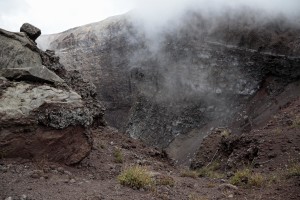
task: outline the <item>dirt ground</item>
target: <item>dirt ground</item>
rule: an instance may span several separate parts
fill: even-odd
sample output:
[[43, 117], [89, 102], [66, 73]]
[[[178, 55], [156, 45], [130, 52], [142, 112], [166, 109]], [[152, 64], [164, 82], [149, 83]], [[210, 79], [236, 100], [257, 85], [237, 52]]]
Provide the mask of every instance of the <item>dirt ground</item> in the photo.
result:
[[[140, 142], [122, 135], [111, 129], [107, 128], [101, 130], [94, 130], [94, 147], [89, 157], [76, 166], [65, 166], [54, 163], [50, 163], [44, 160], [33, 161], [21, 159], [1, 159], [0, 199], [5, 199], [9, 197], [13, 199], [20, 199], [26, 196], [26, 199], [45, 200], [62, 199], [112, 199], [189, 199], [189, 196], [198, 194], [204, 197], [208, 197], [219, 200], [222, 196], [222, 192], [218, 190], [217, 186], [223, 182], [220, 180], [213, 180], [196, 178], [180, 177], [180, 168], [172, 167], [162, 153], [154, 149], [147, 147]], [[131, 165], [142, 165], [147, 167], [152, 173], [174, 178], [175, 186], [157, 186], [153, 189], [149, 190], [140, 189], [136, 190], [123, 186], [118, 183], [117, 177], [124, 168]], [[114, 153], [116, 149], [121, 149], [124, 163], [116, 163]]]

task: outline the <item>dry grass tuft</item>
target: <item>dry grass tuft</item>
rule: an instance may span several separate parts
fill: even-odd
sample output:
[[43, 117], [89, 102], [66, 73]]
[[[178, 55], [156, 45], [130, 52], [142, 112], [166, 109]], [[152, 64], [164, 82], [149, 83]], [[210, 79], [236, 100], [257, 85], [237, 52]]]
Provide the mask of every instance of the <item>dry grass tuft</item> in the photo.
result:
[[157, 177], [156, 181], [155, 179], [156, 185], [165, 185], [173, 187], [175, 185], [175, 181], [171, 176], [167, 176], [163, 175], [164, 176]]
[[134, 189], [138, 189], [142, 188], [146, 189], [152, 186], [153, 185], [153, 181], [151, 178], [150, 172], [144, 167], [140, 166], [136, 165], [138, 166], [133, 166], [128, 168], [121, 172], [121, 173], [118, 177], [118, 181], [123, 185], [128, 186]]
[[292, 165], [289, 169], [288, 167], [287, 177], [289, 178], [297, 176], [300, 176], [300, 165], [299, 163], [297, 164]]
[[264, 176], [263, 176], [259, 173], [254, 173], [248, 168], [246, 168], [242, 170], [238, 170], [230, 180], [230, 183], [234, 185], [251, 186], [259, 187], [263, 186], [266, 180]]
[[199, 175], [200, 174], [196, 171], [185, 169], [187, 170], [182, 171], [180, 175], [182, 177], [187, 177], [194, 178], [194, 179], [198, 177]]
[[216, 171], [220, 168], [220, 164], [218, 162], [214, 162], [212, 163], [208, 166], [202, 168], [198, 170], [197, 169], [198, 175], [199, 177], [203, 177], [216, 178], [223, 178], [224, 176], [225, 175]]
[[208, 198], [204, 196], [200, 196], [196, 194], [193, 193], [188, 196], [188, 200], [208, 200]]
[[122, 149], [116, 148], [114, 152], [114, 156], [116, 164], [117, 163], [123, 163], [124, 160], [123, 155], [121, 150]]
[[296, 116], [296, 117], [293, 121], [292, 127], [295, 128], [300, 128], [300, 116]]

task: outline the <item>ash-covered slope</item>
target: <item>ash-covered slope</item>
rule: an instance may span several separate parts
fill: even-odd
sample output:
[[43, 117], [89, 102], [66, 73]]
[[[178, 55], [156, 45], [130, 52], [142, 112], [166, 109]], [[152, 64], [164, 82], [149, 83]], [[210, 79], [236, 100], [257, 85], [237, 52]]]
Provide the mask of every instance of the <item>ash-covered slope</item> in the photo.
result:
[[[269, 93], [264, 97], [266, 102], [281, 92], [285, 85], [299, 79], [300, 75], [300, 53], [299, 24], [282, 16], [266, 17], [263, 13], [245, 8], [234, 12], [228, 11], [217, 15], [202, 14], [195, 11], [188, 11], [175, 26], [163, 30], [151, 35], [143, 30], [138, 21], [130, 14], [118, 16], [96, 23], [76, 28], [54, 35], [43, 36], [38, 42], [41, 46], [55, 50], [67, 68], [79, 70], [85, 77], [91, 79], [96, 86], [99, 98], [105, 102], [106, 109], [106, 119], [110, 125], [126, 131], [132, 136], [142, 139], [150, 144], [166, 148], [171, 142], [175, 145], [169, 149], [170, 154], [177, 155], [178, 151], [189, 148], [182, 157], [197, 150], [198, 145], [211, 127], [234, 125], [240, 132], [249, 131], [249, 122], [251, 127], [256, 126], [255, 118], [259, 117], [264, 111], [252, 113], [251, 109], [246, 109], [252, 97], [259, 91], [262, 86], [269, 88]], [[191, 145], [181, 141], [189, 138], [198, 144]], [[179, 142], [173, 139], [180, 138]], [[176, 145], [179, 143], [187, 146]]]

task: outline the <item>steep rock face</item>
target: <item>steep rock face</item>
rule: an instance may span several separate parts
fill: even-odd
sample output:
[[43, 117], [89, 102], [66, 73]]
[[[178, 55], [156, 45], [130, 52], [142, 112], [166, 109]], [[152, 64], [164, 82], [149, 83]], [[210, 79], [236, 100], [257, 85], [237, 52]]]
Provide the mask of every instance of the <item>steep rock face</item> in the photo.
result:
[[1, 64], [0, 71], [0, 141], [1, 155], [5, 157], [19, 157], [35, 159], [44, 159], [54, 161], [62, 162], [66, 164], [74, 164], [79, 162], [88, 155], [91, 150], [92, 144], [92, 138], [89, 130], [92, 125], [104, 125], [103, 116], [103, 108], [100, 103], [96, 98], [96, 94], [92, 85], [75, 72], [67, 72], [59, 62], [59, 59], [49, 52], [44, 52], [37, 48], [35, 44], [23, 33], [13, 33], [0, 29], [0, 55], [1, 53], [0, 62]]
[[61, 61], [68, 70], [79, 70], [85, 79], [91, 80], [96, 86], [95, 90], [106, 108], [105, 118], [109, 125], [124, 129], [126, 126], [128, 114], [133, 102], [132, 92], [135, 88], [131, 82], [129, 68], [130, 58], [137, 47], [140, 43], [131, 41], [135, 36], [134, 29], [126, 17], [120, 16], [115, 16], [101, 23], [96, 23], [72, 29], [59, 34], [40, 37], [37, 41], [40, 46], [55, 50], [60, 57]]
[[[158, 37], [149, 36], [130, 15], [118, 16], [101, 22], [79, 27], [54, 35], [44, 36], [39, 40], [40, 44], [57, 51], [62, 58], [62, 62], [70, 69], [77, 68], [96, 85], [97, 89], [107, 108], [107, 120], [110, 125], [125, 130], [133, 137], [142, 139], [150, 144], [165, 148], [170, 144], [178, 142], [177, 138], [192, 138], [199, 143], [211, 127], [220, 126], [228, 126], [236, 121], [235, 125], [240, 131], [244, 131], [247, 118], [253, 118], [261, 113], [252, 114], [250, 110], [245, 108], [251, 99], [260, 89], [267, 78], [271, 77], [273, 81], [269, 86], [273, 90], [269, 93], [278, 94], [289, 83], [299, 79], [300, 72], [299, 65], [299, 26], [291, 23], [287, 19], [278, 17], [266, 18], [262, 14], [246, 10], [239, 13], [230, 12], [215, 16], [205, 16], [195, 12], [188, 12], [179, 24], [171, 31], [162, 32]], [[186, 154], [195, 152], [198, 148], [195, 144]], [[176, 146], [170, 152], [177, 148], [182, 150], [188, 146]]]

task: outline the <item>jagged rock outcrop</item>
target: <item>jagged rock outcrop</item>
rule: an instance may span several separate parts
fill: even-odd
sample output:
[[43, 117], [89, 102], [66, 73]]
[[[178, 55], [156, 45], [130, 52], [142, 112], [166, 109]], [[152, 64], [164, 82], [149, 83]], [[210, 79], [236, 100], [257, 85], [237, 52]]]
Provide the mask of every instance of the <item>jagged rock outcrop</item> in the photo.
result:
[[74, 164], [79, 162], [88, 155], [91, 150], [92, 144], [92, 139], [89, 129], [94, 125], [104, 125], [103, 116], [103, 107], [96, 98], [96, 93], [92, 84], [82, 78], [80, 74], [66, 71], [63, 65], [59, 64], [59, 58], [50, 51], [43, 52], [23, 33], [13, 33], [0, 29], [0, 95], [0, 141], [1, 155], [5, 157], [21, 157], [35, 159], [44, 159], [54, 161], [62, 162], [66, 164]]
[[[243, 10], [238, 13], [229, 11], [219, 15], [207, 16], [191, 11], [183, 17], [182, 22], [170, 32], [164, 29], [158, 38], [153, 38], [143, 31], [130, 14], [114, 17], [101, 22], [71, 29], [62, 33], [42, 37], [38, 42], [56, 51], [61, 57], [63, 62], [68, 69], [78, 69], [96, 85], [96, 89], [107, 108], [106, 113], [108, 124], [127, 131], [132, 137], [139, 138], [150, 144], [164, 148], [171, 145], [169, 152], [189, 150], [184, 153], [183, 157], [196, 151], [200, 142], [212, 127], [223, 126], [228, 126], [236, 121], [235, 125], [240, 132], [244, 132], [249, 121], [259, 124], [256, 120], [262, 111], [254, 113], [249, 109], [245, 108], [267, 80], [272, 79], [268, 84], [270, 94], [278, 94], [289, 83], [299, 79], [300, 73], [299, 26], [289, 22], [289, 20], [281, 17], [265, 18], [263, 14], [247, 10]], [[195, 144], [181, 142], [188, 138]], [[263, 98], [273, 98], [267, 95]]]

